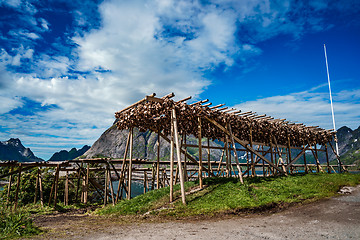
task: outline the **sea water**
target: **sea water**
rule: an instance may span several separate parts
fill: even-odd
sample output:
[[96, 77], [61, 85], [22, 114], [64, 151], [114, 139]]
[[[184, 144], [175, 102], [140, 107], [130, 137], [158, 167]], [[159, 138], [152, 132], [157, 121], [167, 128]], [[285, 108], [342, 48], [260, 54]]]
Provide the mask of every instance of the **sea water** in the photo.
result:
[[[131, 198], [135, 197], [144, 193], [144, 184], [142, 182], [136, 181], [132, 181], [131, 186]], [[119, 181], [113, 181], [113, 187], [115, 196], [117, 194], [118, 184], [119, 186]], [[126, 194], [124, 190], [123, 193], [123, 198], [125, 198]], [[146, 188], [146, 192], [147, 191], [150, 189]], [[109, 186], [110, 188], [110, 185]]]

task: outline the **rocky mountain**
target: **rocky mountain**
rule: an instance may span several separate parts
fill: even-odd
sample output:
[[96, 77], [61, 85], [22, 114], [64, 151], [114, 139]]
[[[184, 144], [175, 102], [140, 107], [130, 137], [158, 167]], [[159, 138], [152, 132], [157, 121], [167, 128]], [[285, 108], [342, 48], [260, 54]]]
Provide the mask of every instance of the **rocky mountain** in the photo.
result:
[[22, 145], [21, 141], [17, 138], [12, 138], [7, 141], [1, 141], [0, 144], [0, 160], [13, 160], [21, 162], [31, 162], [35, 161], [35, 162], [39, 161], [43, 161], [43, 159], [36, 157], [32, 151], [31, 152], [30, 148], [26, 148]]
[[81, 148], [82, 149], [77, 150], [76, 148], [72, 148], [70, 151], [64, 150], [62, 150], [59, 152], [54, 153], [50, 159], [48, 160], [51, 161], [62, 161], [71, 160], [83, 155], [86, 151], [90, 149], [90, 146], [86, 145]]
[[[338, 129], [337, 133], [339, 149], [339, 153], [341, 157], [343, 164], [353, 164], [353, 163], [359, 166], [360, 166], [360, 125], [357, 129], [353, 130], [345, 126]], [[335, 160], [335, 156], [332, 152], [329, 156], [330, 160]], [[334, 143], [333, 146], [335, 146]]]
[[[125, 150], [127, 138], [129, 130], [118, 130], [114, 124], [113, 126], [106, 130], [100, 137], [84, 155], [88, 158], [100, 157], [123, 158]], [[149, 131], [141, 132], [137, 129], [134, 129], [133, 146], [133, 158], [150, 159], [155, 161], [157, 154], [157, 134]], [[170, 144], [160, 137], [160, 159], [168, 160], [170, 155]], [[211, 150], [211, 154], [212, 160], [219, 160], [221, 156], [221, 150]], [[197, 139], [193, 136], [187, 136], [187, 144], [197, 144]], [[197, 148], [188, 148], [188, 152], [197, 158], [198, 156]], [[207, 160], [207, 150], [203, 149], [203, 158]], [[210, 141], [210, 146], [220, 146], [220, 144]], [[206, 146], [207, 142], [202, 143]], [[201, 141], [207, 141], [206, 138]]]

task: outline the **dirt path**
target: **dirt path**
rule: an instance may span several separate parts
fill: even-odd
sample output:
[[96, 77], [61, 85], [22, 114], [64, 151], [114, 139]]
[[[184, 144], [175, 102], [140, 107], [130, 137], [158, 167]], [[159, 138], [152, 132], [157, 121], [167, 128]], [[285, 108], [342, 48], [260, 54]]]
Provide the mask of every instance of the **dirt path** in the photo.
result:
[[177, 221], [162, 223], [139, 223], [133, 224], [116, 222], [116, 219], [102, 218], [90, 216], [75, 215], [59, 218], [63, 220], [57, 221], [55, 215], [53, 221], [47, 217], [42, 220], [37, 218], [37, 223], [41, 226], [51, 228], [49, 232], [33, 239], [141, 239], [154, 239], [158, 240], [179, 239], [294, 239], [360, 239], [360, 185], [351, 194], [329, 199], [314, 203], [291, 208], [281, 212], [264, 216], [259, 215], [235, 216], [220, 220]]

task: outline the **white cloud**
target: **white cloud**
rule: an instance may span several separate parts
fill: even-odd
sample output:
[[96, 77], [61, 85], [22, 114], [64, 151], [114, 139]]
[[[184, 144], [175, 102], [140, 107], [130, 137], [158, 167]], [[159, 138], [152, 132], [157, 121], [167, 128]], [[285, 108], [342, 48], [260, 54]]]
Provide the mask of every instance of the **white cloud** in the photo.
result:
[[[311, 90], [287, 95], [269, 97], [246, 102], [233, 106], [243, 111], [254, 111], [259, 114], [265, 114], [277, 118], [285, 118], [291, 121], [303, 123], [312, 126], [319, 126], [328, 129], [332, 129], [332, 122], [329, 95], [326, 91], [327, 86], [323, 86], [324, 92], [320, 92], [318, 87]], [[345, 125], [354, 129], [360, 126], [359, 118], [360, 120], [360, 89], [353, 89], [355, 90], [350, 90], [333, 93], [333, 101], [335, 114], [336, 126], [338, 128]]]
[[[215, 1], [207, 3], [196, 1], [156, 0], [158, 1], [104, 1], [99, 7], [101, 22], [95, 29], [70, 37], [69, 42], [77, 44], [69, 55], [50, 55], [32, 50], [32, 47], [24, 47], [9, 53], [4, 50], [0, 53], [0, 87], [8, 86], [2, 90], [1, 102], [7, 103], [5, 107], [1, 107], [0, 125], [5, 126], [10, 130], [0, 134], [0, 138], [17, 137], [30, 142], [38, 142], [39, 150], [49, 146], [52, 152], [58, 145], [58, 150], [62, 149], [67, 143], [90, 144], [114, 121], [113, 113], [154, 91], [160, 96], [174, 91], [178, 98], [199, 95], [211, 82], [205, 79], [204, 74], [215, 69], [220, 65], [231, 67], [235, 62], [244, 61], [263, 52], [256, 44], [279, 34], [289, 34], [298, 37], [306, 31], [307, 26], [315, 31], [323, 29], [323, 20], [315, 14], [308, 20], [303, 3], [292, 7], [292, 1], [249, 0], [245, 1]], [[329, 108], [326, 102], [326, 95], [308, 91], [303, 93], [297, 93], [257, 100], [238, 105], [240, 109], [248, 109], [315, 124], [320, 123], [328, 128], [325, 122]], [[49, 24], [46, 19], [31, 16], [38, 11], [29, 3], [22, 6], [28, 10], [27, 20], [34, 30], [13, 29], [8, 33], [21, 42], [33, 42], [42, 38], [41, 34], [49, 29]], [[15, 96], [26, 97], [41, 103], [44, 108], [53, 104], [57, 107], [27, 117], [5, 113], [23, 104]], [[32, 74], [19, 74], [6, 71], [6, 65], [19, 66], [24, 59], [31, 60]], [[347, 119], [354, 119], [356, 113], [346, 113], [346, 111], [355, 112], [354, 107], [359, 106], [350, 101], [346, 104], [334, 103], [337, 113], [349, 114]], [[80, 26], [85, 26], [89, 17], [78, 9], [74, 12], [75, 22]], [[341, 93], [342, 97], [350, 96], [359, 98], [358, 93], [351, 91]], [[324, 4], [319, 2], [312, 7], [320, 10]], [[239, 29], [244, 29], [248, 31], [246, 35], [239, 35]], [[12, 6], [19, 7], [14, 0]], [[5, 81], [11, 80], [11, 84]]]

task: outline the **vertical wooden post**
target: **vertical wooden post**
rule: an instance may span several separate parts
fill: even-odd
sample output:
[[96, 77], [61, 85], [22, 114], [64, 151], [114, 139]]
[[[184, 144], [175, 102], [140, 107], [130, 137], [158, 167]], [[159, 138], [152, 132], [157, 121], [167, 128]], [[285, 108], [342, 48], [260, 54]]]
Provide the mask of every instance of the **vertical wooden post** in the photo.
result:
[[86, 180], [86, 176], [84, 175], [82, 176], [81, 191], [81, 202], [84, 203], [85, 201], [85, 190]]
[[104, 192], [104, 204], [103, 206], [105, 207], [107, 203], [108, 197], [108, 184], [109, 186], [108, 177], [108, 170], [105, 166], [104, 178], [105, 176]]
[[226, 177], [229, 177], [231, 173], [230, 172], [231, 170], [229, 164], [229, 154], [228, 143], [228, 139], [226, 134], [225, 137], [225, 143], [224, 148], [225, 146], [226, 162]]
[[[307, 164], [306, 157], [306, 149], [303, 156], [304, 160], [304, 170], [307, 175], [308, 172]], [[305, 148], [307, 147], [305, 146], [304, 146]]]
[[[78, 176], [77, 186], [76, 189], [75, 202], [79, 201], [78, 200], [78, 193], [80, 184], [81, 172], [83, 166], [83, 162], [82, 161], [80, 167], [79, 167], [77, 172]], [[51, 198], [51, 193], [50, 195], [50, 200]], [[49, 204], [50, 206], [50, 202], [49, 200]]]
[[[255, 169], [254, 155], [251, 151], [251, 176], [254, 177], [256, 176]], [[249, 140], [250, 146], [252, 149], [253, 147], [253, 140], [252, 131], [252, 127], [250, 127], [250, 133], [249, 131], [250, 138], [250, 142]]]
[[127, 163], [126, 162], [127, 155], [130, 142], [130, 136], [131, 134], [129, 129], [129, 133], [127, 139], [124, 155], [123, 161], [121, 169], [120, 177], [118, 185], [116, 201], [117, 203], [119, 199], [119, 196], [121, 196], [120, 200], [122, 197], [122, 192], [121, 186], [122, 186], [126, 185], [123, 183], [125, 178], [125, 171]]
[[111, 168], [110, 170], [109, 164], [107, 165], [108, 171], [109, 179], [111, 194], [112, 205], [114, 206], [115, 204], [115, 200], [114, 193], [113, 184], [111, 176]]
[[129, 168], [128, 172], [129, 170], [128, 183], [128, 193], [127, 198], [128, 200], [131, 199], [131, 192], [132, 176], [132, 159], [133, 143], [133, 128], [131, 128], [130, 131], [131, 132], [130, 139], [130, 149], [129, 156], [130, 154], [129, 159]]
[[325, 149], [326, 157], [327, 165], [328, 173], [331, 173], [331, 169], [329, 164], [329, 160], [328, 153], [327, 145], [325, 143]]
[[165, 187], [166, 187], [167, 174], [166, 173], [166, 168], [164, 168], [163, 171], [163, 176], [162, 174], [163, 178], [163, 182], [162, 180], [163, 183], [162, 186]]
[[159, 189], [160, 181], [160, 175], [159, 177], [160, 171], [160, 130], [158, 127], [158, 132], [157, 145], [158, 143], [157, 148], [157, 158], [156, 179], [156, 184], [157, 184], [156, 188]]
[[[263, 159], [262, 162], [262, 167], [263, 173], [263, 177], [265, 177], [265, 163]], [[264, 150], [264, 146], [262, 144], [261, 148], [263, 152]]]
[[37, 172], [37, 175], [35, 187], [34, 202], [35, 205], [37, 201], [38, 188], [39, 182], [39, 172]]
[[[270, 139], [270, 149], [271, 159], [271, 163], [274, 163], [273, 148], [272, 142]], [[272, 166], [272, 173], [275, 177], [275, 170]]]
[[[288, 159], [287, 163], [289, 164], [292, 160], [292, 156], [291, 149], [290, 139], [289, 135], [287, 136], [288, 142], [287, 140], [288, 154]], [[290, 174], [293, 174], [293, 169], [294, 168], [290, 167]]]
[[[10, 175], [9, 178], [8, 188], [7, 197], [7, 203], [11, 202], [10, 201], [10, 196], [12, 181], [12, 175]], [[11, 167], [10, 169], [10, 173], [14, 171], [12, 170], [15, 168]]]
[[144, 171], [144, 189], [143, 193], [145, 194], [147, 190], [148, 179], [147, 178], [147, 173], [148, 172]]
[[198, 175], [199, 179], [199, 183], [201, 190], [203, 187], [202, 170], [202, 144], [201, 139], [202, 141], [201, 126], [201, 119], [202, 118], [198, 117], [198, 145], [199, 161], [199, 170]]
[[87, 204], [88, 199], [89, 183], [89, 179], [90, 167], [88, 162], [87, 164], [87, 168], [85, 182], [85, 188], [84, 199], [84, 203]]
[[220, 171], [222, 161], [224, 156], [225, 151], [223, 148], [222, 152], [221, 157], [220, 157], [218, 166], [217, 171], [217, 176], [221, 176]]
[[238, 173], [240, 180], [241, 183], [245, 183], [243, 182], [242, 171], [240, 164], [238, 160], [238, 158], [235, 142], [234, 140], [232, 131], [230, 123], [228, 123], [228, 129], [230, 133], [230, 139], [232, 143], [233, 147], [234, 154], [235, 158], [236, 165], [238, 170]]
[[321, 172], [320, 171], [320, 168], [318, 158], [317, 146], [316, 145], [318, 144], [314, 143], [314, 150], [316, 163], [317, 169], [317, 173]]
[[69, 195], [69, 184], [68, 171], [66, 171], [65, 182], [64, 200], [64, 204], [66, 207], [69, 203], [68, 199]]
[[44, 204], [43, 193], [42, 178], [41, 170], [42, 169], [38, 168], [39, 179], [39, 183], [40, 199], [41, 205], [43, 208]]
[[210, 157], [210, 141], [208, 137], [207, 139], [207, 143], [208, 147], [207, 151], [208, 159], [208, 177], [210, 177], [211, 172], [212, 168], [210, 160], [211, 160]]
[[155, 164], [153, 164], [152, 167], [152, 177], [151, 190], [154, 190], [155, 180]]
[[[187, 147], [185, 147], [184, 162], [184, 173], [185, 181], [188, 181], [188, 177], [187, 164]], [[183, 135], [184, 142], [185, 146], [187, 143], [186, 134]]]
[[249, 156], [249, 152], [246, 148], [246, 157], [247, 171], [247, 177], [251, 176], [250, 175], [250, 171]]
[[180, 182], [181, 190], [182, 202], [185, 206], [186, 204], [185, 193], [184, 180], [184, 176], [181, 161], [181, 156], [179, 140], [179, 135], [177, 126], [176, 113], [174, 108], [173, 107], [172, 112], [173, 124], [175, 141], [177, 156], [179, 172]]
[[57, 167], [56, 171], [55, 184], [54, 199], [54, 207], [58, 206], [57, 205], [57, 201], [58, 185], [59, 176], [60, 168], [60, 164], [58, 164]]
[[[54, 174], [54, 178], [52, 186], [50, 193], [49, 201], [48, 205], [50, 206], [51, 205], [51, 201], [52, 201], [55, 190], [57, 182], [57, 177], [58, 167], [57, 167]], [[79, 173], [79, 177], [80, 179], [80, 175]], [[54, 199], [56, 198], [55, 196]]]
[[170, 194], [169, 201], [172, 202], [173, 202], [173, 194], [174, 176], [174, 134], [173, 119], [171, 122], [171, 128], [170, 151]]
[[18, 209], [17, 208], [18, 202], [18, 195], [20, 187], [21, 181], [21, 175], [22, 167], [22, 163], [19, 163], [19, 171], [17, 181], [17, 183], [15, 195], [14, 210]]

